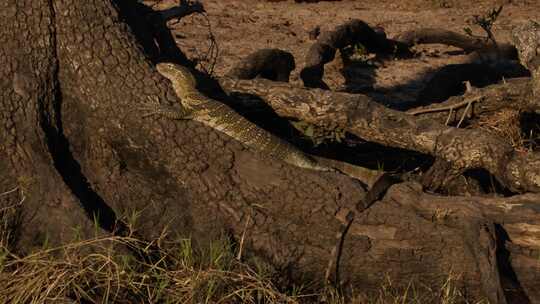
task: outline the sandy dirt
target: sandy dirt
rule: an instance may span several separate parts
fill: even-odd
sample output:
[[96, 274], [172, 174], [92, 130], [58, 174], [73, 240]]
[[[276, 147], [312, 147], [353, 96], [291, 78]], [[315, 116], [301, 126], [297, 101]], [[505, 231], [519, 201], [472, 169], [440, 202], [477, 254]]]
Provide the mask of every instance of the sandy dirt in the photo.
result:
[[[171, 21], [170, 26], [176, 36], [178, 44], [188, 57], [202, 59], [201, 64], [206, 67], [212, 66], [203, 60], [208, 51], [210, 33], [208, 23], [219, 47], [219, 54], [214, 70], [216, 75], [223, 75], [238, 61], [250, 53], [262, 48], [277, 48], [291, 52], [296, 59], [296, 68], [293, 72], [290, 82], [300, 86], [299, 72], [303, 66], [306, 53], [313, 41], [308, 33], [318, 26], [321, 31], [330, 30], [351, 19], [360, 19], [372, 26], [382, 27], [390, 38], [409, 30], [424, 27], [442, 28], [464, 33], [463, 28], [470, 27], [475, 35], [485, 35], [481, 28], [470, 23], [474, 15], [482, 15], [501, 4], [505, 6], [493, 27], [496, 39], [501, 42], [509, 41], [512, 28], [531, 19], [540, 20], [540, 1], [536, 0], [477, 1], [447, 0], [375, 1], [326, 1], [314, 3], [297, 3], [291, 0], [275, 2], [248, 0], [202, 0], [209, 19], [199, 15], [188, 16], [179, 21]], [[325, 82], [334, 90], [344, 90], [344, 73], [352, 74], [355, 82], [359, 87], [370, 86], [388, 99], [413, 100], [429, 79], [434, 70], [447, 64], [463, 62], [465, 55], [456, 49], [441, 45], [424, 45], [415, 47], [416, 57], [404, 60], [385, 60], [377, 63], [377, 69], [373, 66], [355, 67], [344, 67], [339, 57], [330, 64], [325, 65]], [[160, 2], [158, 6], [164, 8], [174, 3], [168, 0]]]

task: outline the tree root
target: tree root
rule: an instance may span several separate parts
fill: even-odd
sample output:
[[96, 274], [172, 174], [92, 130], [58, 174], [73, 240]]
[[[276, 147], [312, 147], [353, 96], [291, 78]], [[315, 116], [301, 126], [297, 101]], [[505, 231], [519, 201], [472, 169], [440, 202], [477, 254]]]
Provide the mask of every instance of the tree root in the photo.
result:
[[288, 82], [291, 71], [295, 69], [295, 61], [293, 56], [291, 53], [277, 49], [262, 49], [252, 53], [235, 65], [227, 74], [230, 77], [241, 79], [252, 79], [258, 76], [267, 79], [277, 81]]
[[363, 21], [355, 19], [336, 27], [333, 31], [322, 33], [314, 44], [310, 48], [305, 59], [305, 66], [301, 71], [300, 76], [306, 87], [314, 88], [329, 89], [322, 79], [324, 72], [324, 64], [331, 62], [334, 58], [337, 50], [356, 43], [361, 43], [369, 52], [387, 54], [397, 54], [404, 55], [409, 54], [408, 48], [402, 43], [387, 39], [385, 33], [381, 30], [376, 31]]
[[[504, 185], [514, 191], [540, 191], [540, 154], [533, 152], [525, 155], [516, 151], [502, 139], [481, 130], [466, 130], [449, 127], [427, 118], [416, 118], [409, 114], [389, 109], [373, 101], [364, 95], [296, 88], [286, 84], [277, 84], [263, 79], [253, 80], [238, 80], [223, 78], [219, 82], [227, 92], [238, 92], [254, 94], [262, 98], [281, 116], [299, 119], [310, 123], [323, 125], [331, 122], [362, 139], [393, 147], [412, 150], [438, 157], [450, 162], [460, 172], [470, 169], [483, 168], [489, 171]], [[471, 103], [471, 99], [462, 103], [464, 105]]]

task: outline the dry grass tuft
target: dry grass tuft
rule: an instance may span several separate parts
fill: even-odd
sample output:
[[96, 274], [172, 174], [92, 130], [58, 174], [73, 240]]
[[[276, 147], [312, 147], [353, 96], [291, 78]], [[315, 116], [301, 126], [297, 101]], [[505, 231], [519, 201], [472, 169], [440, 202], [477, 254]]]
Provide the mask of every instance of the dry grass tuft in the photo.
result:
[[349, 303], [441, 303], [445, 304], [466, 303], [456, 286], [457, 278], [451, 274], [441, 290], [417, 289], [412, 282], [406, 289], [392, 286], [390, 279], [382, 285], [376, 293], [366, 297], [350, 288], [344, 293], [319, 283], [305, 282], [296, 285], [262, 260], [244, 253], [245, 262], [238, 261], [236, 252], [228, 239], [214, 241], [205, 249], [196, 248], [189, 239], [178, 239], [172, 242], [165, 242], [165, 231], [159, 239], [148, 242], [132, 237], [111, 236], [107, 237], [98, 236], [84, 240], [77, 240], [59, 247], [50, 248], [46, 245], [30, 254], [19, 256], [10, 250], [17, 225], [13, 225], [13, 218], [17, 218], [19, 204], [10, 204], [0, 210], [0, 287], [0, 303], [324, 303], [328, 304]]
[[482, 116], [478, 123], [479, 127], [491, 133], [499, 136], [508, 140], [511, 145], [518, 151], [525, 151], [525, 140], [522, 135], [520, 123], [520, 111], [513, 109], [503, 109], [491, 115], [487, 116]]
[[309, 292], [302, 286], [293, 288], [284, 293], [273, 283], [275, 279], [272, 272], [266, 270], [263, 264], [255, 264], [254, 268], [237, 261], [225, 241], [217, 241], [211, 245], [209, 251], [204, 254], [193, 249], [189, 239], [183, 240], [169, 250], [160, 252], [161, 258], [152, 263], [142, 261], [133, 257], [126, 249], [136, 247], [143, 251], [148, 249], [148, 244], [136, 239], [127, 237], [104, 237], [75, 242], [61, 247], [43, 249], [23, 257], [19, 257], [5, 250], [0, 253], [0, 281], [3, 287], [0, 291], [0, 303], [7, 303], [174, 303], [326, 303], [330, 304], [347, 303], [370, 303], [374, 304], [393, 303], [466, 303], [462, 295], [456, 287], [455, 276], [450, 275], [445, 285], [439, 290], [427, 292], [425, 288], [418, 289], [412, 284], [404, 290], [393, 286], [389, 280], [382, 285], [378, 293], [366, 297], [353, 293], [345, 296], [330, 287], [323, 288], [318, 292]]
[[52, 301], [69, 302], [88, 301], [94, 303], [262, 303], [296, 303], [297, 299], [279, 292], [269, 279], [234, 259], [227, 245], [222, 240], [212, 244], [208, 255], [196, 255], [189, 240], [183, 240], [176, 248], [159, 252], [160, 258], [153, 262], [143, 261], [132, 256], [126, 248], [136, 248], [142, 251], [147, 250], [149, 245], [131, 237], [103, 237], [73, 243], [60, 247], [43, 249], [22, 258], [3, 250], [4, 259], [0, 269], [0, 279], [4, 287], [0, 290], [0, 303], [47, 303]]

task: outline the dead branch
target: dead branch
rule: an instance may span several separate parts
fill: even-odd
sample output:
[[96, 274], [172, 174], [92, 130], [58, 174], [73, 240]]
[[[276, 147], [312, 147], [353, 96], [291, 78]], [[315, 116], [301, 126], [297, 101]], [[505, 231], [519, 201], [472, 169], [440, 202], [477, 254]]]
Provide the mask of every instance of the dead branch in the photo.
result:
[[455, 121], [457, 117], [463, 114], [461, 110], [471, 101], [475, 102], [474, 108], [475, 116], [478, 117], [504, 109], [511, 109], [528, 112], [535, 112], [540, 110], [540, 102], [530, 96], [532, 89], [532, 83], [530, 78], [518, 78], [505, 81], [505, 83], [493, 85], [482, 88], [477, 88], [463, 96], [455, 96], [450, 98], [442, 103], [434, 104], [428, 106], [411, 109], [407, 113], [413, 115], [421, 115], [439, 121], [445, 121], [449, 114], [443, 111], [452, 110], [454, 115], [448, 122], [451, 123]]
[[[527, 303], [528, 298], [537, 298], [540, 294], [539, 281], [527, 279], [535, 277], [540, 270], [537, 262], [531, 263], [532, 260], [536, 260], [540, 249], [540, 195], [532, 193], [510, 197], [446, 197], [423, 193], [420, 186], [414, 183], [401, 183], [390, 188], [382, 203], [391, 201], [398, 202], [403, 206], [407, 206], [416, 210], [426, 218], [431, 218], [433, 222], [441, 224], [445, 223], [452, 226], [457, 224], [456, 220], [460, 218], [466, 218], [479, 220], [483, 219], [495, 224], [498, 230], [494, 233], [497, 240], [497, 251], [506, 250], [512, 256], [510, 267], [518, 274], [519, 281], [513, 283], [511, 287], [519, 294], [515, 295], [522, 299], [521, 303]], [[503, 292], [499, 288], [511, 282], [506, 281], [494, 285], [489, 281], [498, 278], [497, 271], [485, 271], [494, 274], [494, 277], [482, 276], [484, 288], [492, 290], [491, 296]], [[494, 263], [498, 264], [501, 260], [493, 261], [487, 261], [478, 256], [478, 263], [486, 263], [486, 267], [490, 264]], [[504, 265], [497, 265], [500, 270]], [[476, 240], [481, 242], [481, 238]]]
[[294, 118], [318, 125], [323, 125], [332, 123], [363, 139], [384, 145], [421, 152], [450, 162], [457, 171], [463, 172], [468, 169], [481, 168], [485, 169], [495, 176], [502, 184], [514, 191], [540, 192], [540, 154], [532, 152], [525, 154], [516, 151], [503, 139], [480, 130], [466, 130], [450, 127], [429, 118], [417, 118], [409, 114], [389, 109], [373, 101], [367, 96], [313, 89], [296, 88], [284, 83], [279, 84], [262, 79], [254, 80], [237, 80], [223, 77], [219, 82], [226, 91], [254, 94], [262, 98], [281, 116]]
[[336, 27], [333, 31], [322, 33], [314, 44], [310, 48], [305, 59], [305, 66], [301, 72], [300, 75], [305, 87], [329, 89], [322, 79], [324, 72], [324, 65], [334, 59], [336, 51], [350, 45], [358, 43], [362, 44], [368, 52], [386, 54], [408, 54], [409, 50], [406, 46], [399, 42], [387, 39], [386, 34], [381, 30], [376, 31], [363, 21], [355, 19]]
[[180, 19], [186, 16], [190, 15], [194, 13], [201, 13], [205, 12], [203, 5], [199, 1], [181, 0], [178, 5], [164, 10], [158, 11], [158, 13], [163, 21], [167, 22], [174, 19]]
[[467, 98], [463, 101], [446, 105], [440, 105], [432, 107], [426, 108], [415, 109], [407, 111], [408, 114], [415, 115], [444, 111], [448, 111], [451, 113], [450, 114], [455, 110], [464, 106], [467, 106], [474, 102], [480, 101], [482, 99], [479, 97], [476, 97], [472, 98]]
[[515, 28], [513, 32], [512, 31], [513, 40], [518, 50], [520, 62], [530, 70], [533, 78], [533, 89], [532, 87], [533, 94], [537, 100], [540, 96], [540, 24], [530, 20], [528, 23], [522, 26]]
[[261, 49], [252, 53], [235, 65], [227, 74], [230, 77], [241, 79], [252, 79], [258, 76], [271, 80], [278, 81], [288, 82], [291, 71], [295, 69], [295, 61], [293, 55], [289, 52], [277, 49]]
[[530, 76], [529, 71], [517, 62], [501, 62], [497, 64], [477, 63], [455, 64], [446, 65], [436, 71], [419, 94], [415, 104], [418, 106], [425, 106], [434, 103], [445, 101], [451, 96], [462, 95], [465, 91], [464, 82], [468, 81], [475, 87], [484, 87], [488, 85], [493, 84], [505, 79]]
[[[420, 28], [405, 32], [394, 37], [394, 39], [408, 46], [412, 46], [415, 44], [442, 44], [456, 47], [461, 49], [468, 53], [476, 51], [490, 50], [494, 48], [493, 42], [482, 37], [473, 37], [447, 30], [434, 28]], [[511, 59], [517, 59], [517, 52], [514, 45], [507, 43], [498, 43], [498, 47], [502, 53], [507, 54], [506, 58]]]
[[473, 37], [447, 30], [434, 28], [417, 28], [397, 35], [394, 39], [403, 43], [409, 46], [412, 46], [416, 44], [443, 44], [460, 48], [466, 52], [471, 52], [490, 46], [491, 42], [486, 43], [485, 39], [478, 37]]

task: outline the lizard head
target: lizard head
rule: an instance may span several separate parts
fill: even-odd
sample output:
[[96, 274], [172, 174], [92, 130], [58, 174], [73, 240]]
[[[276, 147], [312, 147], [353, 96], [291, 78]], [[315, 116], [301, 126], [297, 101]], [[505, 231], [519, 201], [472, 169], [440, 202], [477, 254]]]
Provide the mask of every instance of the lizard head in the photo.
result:
[[156, 67], [157, 71], [172, 82], [174, 86], [186, 87], [191, 88], [195, 88], [196, 84], [196, 80], [192, 73], [185, 67], [178, 64], [166, 62], [157, 63]]

